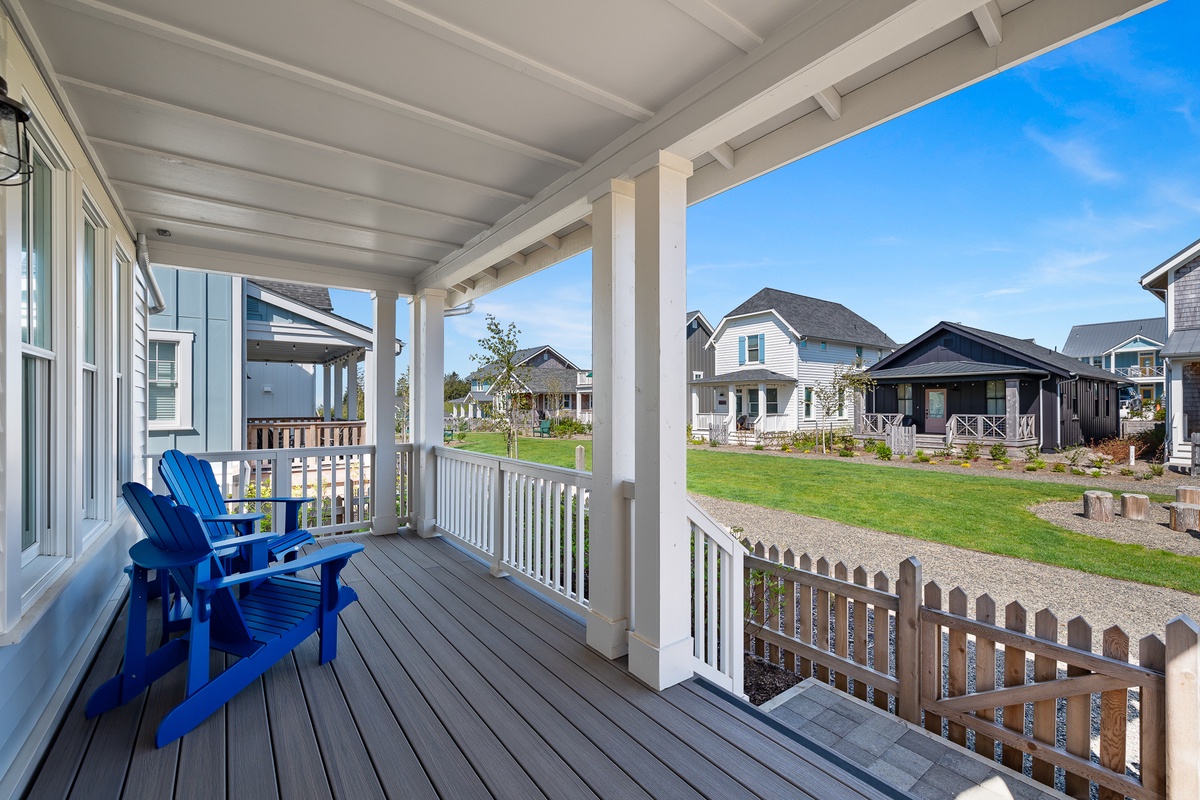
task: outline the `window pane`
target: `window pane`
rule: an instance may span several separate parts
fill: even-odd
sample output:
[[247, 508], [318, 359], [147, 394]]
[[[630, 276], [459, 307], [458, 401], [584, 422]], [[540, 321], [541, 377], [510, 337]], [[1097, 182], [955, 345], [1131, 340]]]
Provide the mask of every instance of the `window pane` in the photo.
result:
[[153, 383], [149, 386], [148, 396], [149, 400], [149, 420], [154, 421], [174, 421], [176, 417], [176, 395], [175, 388], [169, 384]]
[[26, 356], [22, 361], [22, 551], [38, 544], [41, 531], [46, 528], [49, 518], [50, 415], [49, 363], [43, 359]]
[[96, 361], [95, 348], [96, 331], [95, 327], [96, 309], [95, 286], [95, 249], [96, 231], [90, 221], [85, 220], [83, 250], [82, 320], [84, 341], [84, 362], [94, 365]]
[[83, 430], [83, 464], [82, 507], [86, 518], [95, 517], [97, 512], [95, 500], [96, 496], [95, 486], [96, 434], [96, 372], [86, 368], [83, 373], [82, 391], [83, 417], [81, 421]]
[[51, 170], [35, 150], [31, 150], [33, 172], [30, 180], [22, 186], [22, 218], [23, 222], [22, 253], [22, 341], [48, 350], [52, 347], [51, 332]]

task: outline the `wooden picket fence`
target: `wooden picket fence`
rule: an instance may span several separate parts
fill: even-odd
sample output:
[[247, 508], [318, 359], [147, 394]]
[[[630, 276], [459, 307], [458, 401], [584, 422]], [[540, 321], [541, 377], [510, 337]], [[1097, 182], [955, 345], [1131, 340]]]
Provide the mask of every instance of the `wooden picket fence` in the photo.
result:
[[[921, 565], [914, 557], [902, 562], [894, 585], [887, 575], [811, 557], [749, 543], [744, 563], [747, 601], [746, 650], [805, 678], [813, 677], [1018, 771], [1026, 770], [1038, 782], [1060, 786], [1071, 797], [1088, 798], [1094, 785], [1100, 800], [1129, 797], [1141, 800], [1200, 797], [1200, 758], [1197, 753], [1200, 730], [1200, 628], [1184, 615], [1167, 624], [1167, 641], [1149, 635], [1138, 642], [1137, 663], [1129, 663], [1129, 637], [1116, 625], [1100, 634], [1097, 653], [1091, 626], [1080, 617], [1067, 623], [1067, 642], [1059, 642], [1059, 621], [1048, 608], [1035, 613], [1032, 636], [1028, 631], [1028, 611], [1017, 602], [1008, 604], [1000, 621], [995, 601], [987, 594], [976, 598], [971, 618], [967, 593], [958, 587], [949, 592], [944, 608], [942, 589], [935, 583], [922, 583]], [[1128, 747], [1128, 731], [1137, 725], [1139, 748]], [[1131, 711], [1131, 692], [1136, 693], [1137, 708]]]

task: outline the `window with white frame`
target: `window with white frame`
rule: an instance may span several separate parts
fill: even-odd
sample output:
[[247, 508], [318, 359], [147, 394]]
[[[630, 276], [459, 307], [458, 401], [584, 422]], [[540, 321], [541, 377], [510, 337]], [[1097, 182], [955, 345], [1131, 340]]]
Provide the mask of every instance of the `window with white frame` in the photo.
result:
[[807, 419], [811, 419], [813, 415], [813, 391], [811, 387], [806, 387], [804, 390], [804, 417]]
[[774, 387], [770, 387], [765, 389], [766, 409], [766, 414], [779, 414], [778, 399], [778, 389]]
[[149, 335], [147, 358], [148, 400], [148, 426], [153, 430], [193, 429], [192, 408], [192, 350], [195, 336], [192, 332], [154, 330]]
[[761, 335], [755, 335], [746, 337], [746, 363], [761, 363]]
[[1006, 415], [1005, 400], [1005, 381], [1001, 380], [995, 380], [986, 382], [986, 402], [988, 415]]
[[97, 352], [97, 275], [96, 266], [97, 244], [97, 226], [86, 216], [83, 223], [82, 259], [79, 268], [81, 273], [79, 305], [80, 323], [83, 342], [82, 353], [80, 394], [81, 405], [82, 473], [80, 505], [85, 519], [99, 518], [102, 514], [97, 483], [99, 444], [99, 435], [102, 400], [101, 396]]

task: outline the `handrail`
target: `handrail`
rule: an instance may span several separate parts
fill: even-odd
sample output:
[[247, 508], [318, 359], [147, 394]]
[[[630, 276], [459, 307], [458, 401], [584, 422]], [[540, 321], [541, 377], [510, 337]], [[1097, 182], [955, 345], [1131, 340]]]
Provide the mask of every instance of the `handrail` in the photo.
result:
[[692, 500], [687, 498], [687, 516], [692, 538], [692, 627], [694, 646], [694, 669], [697, 673], [739, 695], [743, 693], [743, 675], [744, 587], [743, 560], [745, 549], [732, 532], [721, 525]]

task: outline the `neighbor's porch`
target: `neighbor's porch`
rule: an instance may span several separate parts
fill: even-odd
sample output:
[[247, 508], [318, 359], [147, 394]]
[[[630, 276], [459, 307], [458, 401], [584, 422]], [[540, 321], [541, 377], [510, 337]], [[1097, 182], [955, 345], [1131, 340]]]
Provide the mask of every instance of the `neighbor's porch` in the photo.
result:
[[888, 798], [905, 796], [800, 734], [767, 724], [746, 704], [695, 679], [656, 693], [632, 677], [622, 661], [609, 661], [586, 646], [584, 624], [509, 581], [490, 578], [487, 568], [446, 542], [403, 534], [357, 539], [366, 546], [342, 575], [361, 598], [343, 613], [338, 659], [319, 667], [313, 638], [183, 739], [157, 750], [151, 740], [160, 718], [182, 695], [183, 675], [178, 669], [129, 705], [87, 721], [82, 707], [92, 689], [119, 669], [124, 632], [120, 619], [109, 633], [32, 786], [29, 797], [350, 797], [566, 797], [724, 797]]
[[[805, 401], [811, 421], [813, 402], [811, 387], [802, 397], [795, 379], [766, 369], [749, 369], [691, 381], [689, 415], [693, 436], [725, 444], [732, 442], [754, 445], [761, 442], [764, 435], [794, 431], [805, 410], [798, 405]], [[712, 394], [712, 413], [700, 413], [701, 398], [704, 393]]]

